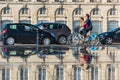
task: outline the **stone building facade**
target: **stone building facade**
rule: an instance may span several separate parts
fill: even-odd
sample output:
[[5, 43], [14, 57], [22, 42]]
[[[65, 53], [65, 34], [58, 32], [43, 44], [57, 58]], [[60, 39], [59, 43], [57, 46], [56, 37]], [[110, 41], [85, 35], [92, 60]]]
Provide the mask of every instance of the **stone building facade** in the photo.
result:
[[23, 22], [35, 24], [39, 22], [45, 22], [43, 21], [52, 22], [64, 23], [66, 24], [72, 29], [77, 26], [78, 26], [80, 22], [79, 21], [80, 17], [84, 17], [86, 13], [90, 14], [91, 15], [91, 19], [93, 23], [94, 28], [93, 31], [95, 33], [99, 33], [107, 31], [117, 27], [119, 27], [120, 21], [119, 23], [120, 17], [119, 18], [120, 8], [120, 1], [118, 0], [0, 0], [0, 17], [1, 29], [3, 29], [4, 24], [12, 22], [18, 23], [16, 22]]

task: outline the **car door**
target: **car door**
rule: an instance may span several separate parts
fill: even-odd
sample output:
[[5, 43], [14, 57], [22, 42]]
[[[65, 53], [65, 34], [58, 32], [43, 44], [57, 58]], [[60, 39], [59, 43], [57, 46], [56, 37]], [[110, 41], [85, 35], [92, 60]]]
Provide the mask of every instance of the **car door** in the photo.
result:
[[120, 31], [119, 29], [116, 33], [115, 38], [115, 42], [120, 42]]
[[24, 43], [35, 43], [36, 41], [36, 31], [37, 30], [33, 29], [33, 25], [25, 24], [21, 24], [20, 27], [25, 29], [22, 30], [22, 38]]
[[58, 24], [52, 23], [48, 25], [47, 30], [51, 33], [53, 33], [56, 37], [56, 39], [59, 35], [58, 32], [59, 34]]

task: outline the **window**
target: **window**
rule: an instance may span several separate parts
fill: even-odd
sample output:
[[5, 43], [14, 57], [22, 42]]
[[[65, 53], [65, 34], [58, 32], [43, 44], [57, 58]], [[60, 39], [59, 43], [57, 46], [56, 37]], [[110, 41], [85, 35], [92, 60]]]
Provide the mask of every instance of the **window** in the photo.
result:
[[41, 66], [39, 69], [39, 73], [38, 78], [40, 80], [46, 80], [46, 67], [45, 66]]
[[82, 80], [81, 77], [81, 68], [80, 67], [76, 67], [75, 65], [74, 70], [74, 80]]
[[57, 11], [57, 15], [63, 15], [64, 13], [64, 8], [58, 8]]
[[102, 25], [101, 21], [92, 21], [93, 28], [92, 33], [100, 34], [102, 31]]
[[5, 7], [4, 9], [3, 7], [3, 14], [9, 14], [10, 12], [10, 8], [9, 7]]
[[26, 67], [21, 67], [20, 70], [20, 80], [28, 80], [28, 68]]
[[98, 80], [98, 67], [96, 66], [92, 66], [91, 69], [91, 80]]
[[31, 1], [29, 0], [20, 0], [18, 1], [24, 2]]
[[116, 15], [116, 9], [113, 8], [109, 10], [109, 14], [112, 15]]
[[106, 80], [115, 80], [115, 67], [114, 66], [109, 64], [108, 66], [107, 64], [107, 68], [108, 76], [107, 75], [108, 79]]
[[64, 2], [64, 0], [55, 0], [55, 2]]
[[67, 21], [63, 20], [59, 20], [55, 21], [56, 23], [67, 24]]
[[59, 24], [49, 24], [48, 30], [49, 29], [57, 29], [58, 25]]
[[102, 0], [90, 0], [90, 2], [100, 2]]
[[38, 20], [38, 23], [43, 23], [50, 22], [48, 20]]
[[44, 8], [40, 8], [39, 13], [40, 14], [46, 14], [46, 8], [42, 7]]
[[107, 0], [107, 2], [116, 2], [118, 0]]
[[29, 20], [21, 20], [18, 22], [23, 23], [28, 23], [28, 24], [32, 22]]
[[3, 68], [2, 71], [2, 80], [10, 80], [10, 69], [6, 68]]
[[10, 25], [10, 29], [17, 29], [17, 25]]
[[39, 2], [46, 2], [46, 0], [36, 0]]
[[115, 20], [111, 21], [108, 21], [107, 31], [108, 30], [109, 31], [113, 29], [118, 28], [118, 21], [113, 21]]
[[72, 2], [80, 2], [84, 0], [82, 0], [72, 0]]
[[92, 11], [92, 15], [98, 15], [99, 9], [98, 8], [94, 8]]
[[2, 20], [2, 21], [1, 25], [2, 24], [1, 28], [3, 31], [5, 24], [12, 23], [14, 22], [11, 20]]
[[77, 21], [73, 21], [73, 29], [80, 26], [80, 20], [75, 20]]
[[56, 69], [56, 76], [57, 80], [64, 80], [64, 71], [63, 66], [57, 66]]
[[22, 8], [21, 11], [22, 14], [28, 14], [28, 8]]
[[76, 15], [80, 15], [81, 14], [81, 10], [82, 9], [79, 8], [75, 9], [74, 14]]

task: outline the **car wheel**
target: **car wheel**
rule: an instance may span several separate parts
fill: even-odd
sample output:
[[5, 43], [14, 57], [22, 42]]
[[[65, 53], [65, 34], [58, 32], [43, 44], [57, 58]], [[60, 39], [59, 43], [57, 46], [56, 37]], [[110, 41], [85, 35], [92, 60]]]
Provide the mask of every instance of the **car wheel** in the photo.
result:
[[8, 37], [6, 40], [6, 44], [9, 45], [14, 45], [15, 41], [16, 40], [12, 37]]
[[109, 37], [106, 39], [106, 44], [112, 44], [113, 43], [113, 39]]
[[51, 41], [50, 42], [50, 38], [47, 38], [47, 37], [43, 39], [42, 42], [43, 45], [50, 45]]
[[67, 39], [66, 36], [60, 36], [58, 39], [58, 43], [61, 44], [66, 44], [67, 43]]

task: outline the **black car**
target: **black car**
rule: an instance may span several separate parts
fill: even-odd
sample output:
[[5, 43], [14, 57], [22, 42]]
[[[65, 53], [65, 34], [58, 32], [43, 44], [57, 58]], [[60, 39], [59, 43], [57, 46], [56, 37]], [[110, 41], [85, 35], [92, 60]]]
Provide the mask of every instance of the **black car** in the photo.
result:
[[67, 37], [71, 34], [71, 30], [69, 28], [66, 24], [54, 23], [49, 23], [45, 22], [47, 23], [39, 23], [35, 25], [44, 31], [49, 32], [55, 34], [57, 43], [62, 44], [66, 44], [67, 42]]
[[11, 24], [6, 24], [4, 27], [2, 35], [3, 44], [6, 45], [12, 45], [16, 43], [24, 43], [22, 44], [28, 43], [26, 44], [32, 43], [36, 43], [37, 41], [37, 36], [39, 40], [38, 40], [39, 42], [37, 43], [41, 44], [48, 45], [56, 42], [55, 37], [56, 36], [52, 33], [49, 33], [41, 30], [35, 26], [31, 24], [21, 23], [9, 23]]
[[114, 42], [120, 42], [120, 28], [116, 28], [111, 30], [110, 31], [99, 34], [100, 40], [102, 44], [112, 44]]

